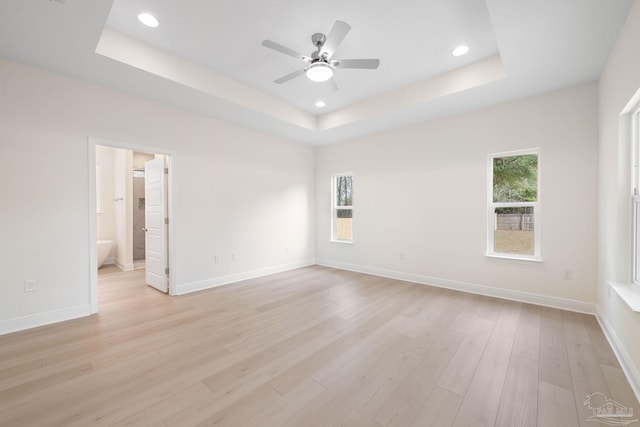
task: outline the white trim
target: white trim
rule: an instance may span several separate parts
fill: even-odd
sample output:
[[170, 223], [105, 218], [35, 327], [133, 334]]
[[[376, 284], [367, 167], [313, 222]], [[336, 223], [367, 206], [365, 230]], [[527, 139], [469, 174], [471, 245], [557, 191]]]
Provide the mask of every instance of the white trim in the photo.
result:
[[636, 287], [640, 287], [639, 269], [640, 253], [638, 253], [639, 240], [639, 226], [638, 222], [640, 213], [638, 206], [640, 202], [640, 108], [640, 104], [636, 104], [635, 108], [628, 116], [628, 123], [631, 127], [630, 132], [631, 143], [630, 143], [632, 163], [631, 172], [632, 211], [631, 222], [631, 244], [632, 246], [631, 251], [632, 255], [631, 262], [631, 281]]
[[539, 202], [493, 202], [492, 204], [494, 208], [499, 208], [518, 207], [537, 207], [538, 203]]
[[19, 331], [69, 320], [88, 316], [92, 314], [90, 305], [87, 304], [48, 312], [29, 315], [1, 321], [0, 324], [0, 335], [6, 334]]
[[355, 243], [351, 240], [347, 240], [331, 239], [330, 242], [333, 243], [338, 243], [351, 245]]
[[539, 258], [534, 256], [519, 255], [515, 254], [492, 253], [488, 253], [484, 256], [491, 258], [495, 258], [511, 260], [525, 261], [538, 262], [544, 262], [543, 258]]
[[[149, 152], [163, 155], [170, 156], [169, 170], [168, 193], [169, 240], [171, 243], [169, 247], [169, 295], [176, 295], [175, 284], [176, 271], [175, 267], [176, 254], [175, 250], [176, 246], [175, 211], [173, 205], [176, 174], [176, 152], [165, 148], [142, 145], [94, 137], [88, 137], [87, 142], [88, 146], [89, 182], [89, 256], [89, 300], [92, 313], [98, 313], [98, 286], [96, 252], [97, 229], [96, 220], [96, 170], [95, 147], [98, 145], [135, 151]], [[134, 270], [134, 264], [123, 266], [116, 263], [120, 268]]]
[[144, 269], [146, 266], [146, 260], [136, 260], [138, 261], [134, 261], [134, 269]]
[[633, 111], [639, 108], [640, 104], [640, 89], [638, 89], [634, 94], [620, 113], [621, 116], [626, 115], [633, 113]]
[[640, 401], [640, 374], [633, 360], [626, 350], [624, 345], [613, 328], [610, 324], [599, 306], [598, 305], [596, 312], [596, 318], [620, 365], [632, 389], [637, 400]]
[[316, 263], [323, 266], [357, 272], [411, 282], [426, 285], [450, 289], [470, 293], [544, 306], [588, 314], [594, 314], [597, 306], [593, 303], [519, 291], [509, 289], [499, 288], [473, 283], [463, 282], [408, 273], [365, 266], [356, 265], [317, 258]]
[[123, 271], [132, 271], [136, 268], [135, 267], [134, 263], [122, 263], [115, 260], [114, 264], [118, 267]]
[[226, 285], [245, 280], [266, 276], [291, 270], [310, 266], [316, 264], [314, 260], [305, 260], [301, 261], [253, 270], [200, 281], [176, 285], [176, 295], [180, 295], [193, 292], [209, 289], [220, 286]]
[[[639, 226], [640, 212], [640, 197], [635, 194], [632, 198], [632, 218], [631, 222], [632, 234], [632, 251], [631, 268], [632, 272], [631, 277], [631, 281], [636, 287], [640, 286], [640, 281], [638, 275], [640, 272], [638, 269], [639, 254], [638, 248], [640, 241], [638, 241], [638, 234], [640, 230]], [[634, 190], [635, 193], [638, 190]]]
[[627, 283], [623, 283], [608, 281], [607, 285], [611, 287], [628, 306], [632, 311], [636, 312], [640, 312], [640, 288], [634, 284]]
[[91, 138], [88, 139], [88, 156], [89, 174], [88, 181], [89, 201], [88, 206], [89, 240], [88, 260], [89, 270], [89, 299], [90, 313], [94, 314], [98, 312], [98, 298], [97, 275], [98, 266], [97, 265], [97, 222], [96, 218], [97, 214], [97, 204], [96, 200], [97, 196], [96, 179], [96, 143], [92, 143]]

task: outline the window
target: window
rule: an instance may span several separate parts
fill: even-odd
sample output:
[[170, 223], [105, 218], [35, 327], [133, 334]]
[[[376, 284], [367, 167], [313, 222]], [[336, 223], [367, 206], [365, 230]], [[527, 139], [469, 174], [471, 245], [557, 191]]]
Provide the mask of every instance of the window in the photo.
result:
[[353, 222], [353, 209], [352, 205], [353, 199], [353, 174], [337, 174], [332, 177], [332, 235], [331, 240], [341, 242], [352, 242], [353, 238], [352, 224]]
[[634, 283], [640, 286], [640, 169], [640, 108], [633, 112], [631, 133], [632, 143], [632, 177], [633, 181], [632, 186], [633, 225], [632, 232], [633, 255], [632, 262], [632, 278]]
[[510, 258], [536, 260], [540, 260], [540, 222], [536, 219], [540, 216], [539, 189], [539, 149], [523, 151], [497, 154], [489, 156], [488, 227], [488, 242], [487, 255]]

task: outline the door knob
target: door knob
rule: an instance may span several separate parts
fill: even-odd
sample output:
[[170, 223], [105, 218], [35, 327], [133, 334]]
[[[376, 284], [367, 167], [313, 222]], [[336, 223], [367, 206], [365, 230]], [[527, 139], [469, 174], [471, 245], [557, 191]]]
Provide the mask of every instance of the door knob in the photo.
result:
[[148, 228], [142, 228], [141, 230], [145, 232], [149, 231], [146, 229]]

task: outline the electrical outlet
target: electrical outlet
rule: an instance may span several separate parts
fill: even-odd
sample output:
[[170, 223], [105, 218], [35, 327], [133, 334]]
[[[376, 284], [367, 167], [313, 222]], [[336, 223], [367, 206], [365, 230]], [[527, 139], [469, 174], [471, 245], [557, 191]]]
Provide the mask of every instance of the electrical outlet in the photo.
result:
[[562, 279], [565, 280], [572, 280], [572, 271], [570, 270], [566, 270], [563, 272]]
[[404, 253], [400, 253], [400, 260], [405, 260], [405, 253], [403, 252]]
[[284, 253], [287, 254], [288, 254], [289, 250], [289, 248], [287, 247], [284, 248]]
[[24, 292], [34, 292], [35, 290], [35, 281], [33, 280], [25, 280], [24, 283]]
[[215, 255], [214, 258], [214, 262], [215, 264], [219, 264], [220, 260], [219, 256], [217, 255]]
[[236, 253], [232, 253], [232, 257], [231, 255], [232, 261], [238, 261], [239, 257], [240, 256]]

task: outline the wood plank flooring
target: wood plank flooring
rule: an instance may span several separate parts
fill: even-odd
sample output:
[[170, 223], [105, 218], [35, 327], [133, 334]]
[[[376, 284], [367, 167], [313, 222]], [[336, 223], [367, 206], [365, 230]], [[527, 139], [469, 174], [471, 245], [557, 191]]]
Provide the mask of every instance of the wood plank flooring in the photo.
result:
[[99, 271], [100, 313], [91, 317], [0, 336], [0, 425], [5, 426], [289, 426], [353, 426], [360, 427], [405, 426], [582, 426], [598, 424], [587, 421], [592, 412], [583, 404], [588, 394], [598, 392], [640, 412], [640, 407], [594, 317], [317, 266], [305, 268], [179, 297], [169, 297], [144, 285], [143, 271], [123, 272], [109, 265]]

